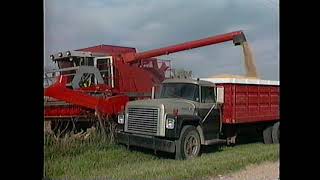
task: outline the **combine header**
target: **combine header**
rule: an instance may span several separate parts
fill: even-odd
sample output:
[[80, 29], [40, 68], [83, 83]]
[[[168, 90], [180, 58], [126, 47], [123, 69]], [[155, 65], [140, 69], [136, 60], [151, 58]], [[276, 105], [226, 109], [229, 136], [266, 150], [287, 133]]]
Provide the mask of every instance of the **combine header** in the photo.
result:
[[124, 107], [128, 101], [140, 99], [151, 98], [152, 88], [166, 79], [166, 75], [171, 68], [168, 62], [157, 59], [155, 57], [215, 44], [222, 43], [228, 41], [233, 41], [234, 45], [239, 45], [246, 41], [246, 39], [242, 31], [237, 31], [229, 33], [206, 38], [153, 50], [137, 53], [135, 48], [103, 45], [72, 51], [62, 52], [50, 56], [51, 60], [58, 64], [59, 69], [45, 74], [45, 120], [51, 122], [52, 128], [56, 127], [58, 121], [62, 121], [69, 122], [70, 120], [75, 121], [90, 122], [90, 118], [96, 120], [97, 115], [101, 115], [107, 119], [115, 119], [119, 113], [124, 111]]

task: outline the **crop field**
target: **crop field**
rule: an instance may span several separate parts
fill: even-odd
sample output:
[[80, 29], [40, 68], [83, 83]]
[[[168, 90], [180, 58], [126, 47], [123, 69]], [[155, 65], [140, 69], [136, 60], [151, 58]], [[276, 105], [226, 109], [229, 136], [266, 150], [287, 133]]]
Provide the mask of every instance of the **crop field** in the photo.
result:
[[92, 135], [87, 139], [84, 135], [80, 138], [70, 135], [58, 139], [46, 134], [45, 139], [45, 152], [44, 159], [45, 177], [49, 179], [199, 179], [228, 174], [242, 169], [251, 164], [259, 164], [266, 161], [277, 161], [279, 158], [279, 145], [275, 144], [267, 145], [263, 144], [259, 139], [240, 143], [239, 145], [233, 147], [221, 146], [211, 146], [203, 148], [203, 152], [201, 156], [192, 160], [174, 160], [173, 154], [163, 153], [153, 154], [153, 151], [139, 148], [130, 148], [129, 150], [124, 146], [116, 144], [110, 141], [110, 138], [103, 137], [99, 135]]

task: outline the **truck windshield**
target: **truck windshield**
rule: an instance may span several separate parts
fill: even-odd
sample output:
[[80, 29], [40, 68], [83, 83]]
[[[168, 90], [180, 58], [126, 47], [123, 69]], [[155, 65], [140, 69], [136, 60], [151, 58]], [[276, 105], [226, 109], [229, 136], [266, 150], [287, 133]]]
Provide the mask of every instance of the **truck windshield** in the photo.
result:
[[199, 101], [199, 89], [198, 85], [194, 84], [182, 83], [165, 83], [167, 84], [163, 84], [161, 89], [160, 98], [181, 98], [190, 100], [195, 101]]

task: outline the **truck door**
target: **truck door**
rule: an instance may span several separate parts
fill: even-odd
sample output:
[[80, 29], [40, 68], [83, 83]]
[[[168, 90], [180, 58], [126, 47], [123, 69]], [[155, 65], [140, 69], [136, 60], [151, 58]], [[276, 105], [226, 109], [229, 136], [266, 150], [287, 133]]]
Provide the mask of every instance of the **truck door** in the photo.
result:
[[199, 115], [202, 119], [202, 127], [204, 135], [205, 140], [208, 140], [218, 138], [219, 130], [219, 122], [220, 124], [219, 117], [219, 112], [215, 106], [216, 106], [215, 99], [215, 89], [214, 87], [206, 86], [201, 86], [200, 96], [201, 96], [199, 107]]
[[105, 83], [113, 88], [114, 87], [113, 64], [112, 56], [108, 56], [106, 57], [99, 57], [95, 58], [95, 65], [99, 70], [102, 77]]

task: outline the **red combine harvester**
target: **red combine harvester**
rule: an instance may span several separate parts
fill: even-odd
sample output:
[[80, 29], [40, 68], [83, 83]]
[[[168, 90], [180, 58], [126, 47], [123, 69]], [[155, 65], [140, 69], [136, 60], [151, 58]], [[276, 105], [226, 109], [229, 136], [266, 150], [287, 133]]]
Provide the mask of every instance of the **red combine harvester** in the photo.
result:
[[233, 41], [234, 45], [239, 45], [246, 40], [242, 30], [230, 33], [219, 35], [153, 50], [137, 53], [135, 48], [103, 45], [81, 49], [74, 51], [61, 52], [50, 56], [51, 60], [58, 64], [59, 69], [45, 74], [45, 120], [50, 122], [53, 129], [57, 126], [58, 122], [84, 122], [95, 122], [97, 116], [101, 115], [112, 119], [116, 119], [117, 115], [124, 110], [127, 101], [147, 98], [151, 97], [152, 88], [166, 79], [166, 75], [171, 68], [168, 62], [157, 59], [155, 57], [215, 44], [222, 43], [228, 41]]
[[167, 77], [170, 70], [170, 62], [166, 60], [161, 60], [153, 58], [146, 58], [143, 62], [139, 61], [133, 62], [129, 64], [119, 60], [119, 55], [125, 53], [136, 52], [135, 48], [106, 45], [101, 45], [92, 47], [61, 53], [50, 56], [51, 60], [58, 65], [59, 69], [45, 73], [45, 114], [45, 120], [49, 121], [52, 129], [59, 129], [59, 127], [65, 127], [72, 122], [83, 127], [88, 127], [95, 123], [97, 112], [99, 112], [103, 115], [109, 115], [109, 118], [114, 118], [115, 115], [122, 110], [127, 101], [131, 100], [147, 98], [151, 96], [151, 87], [155, 84], [162, 82]]

